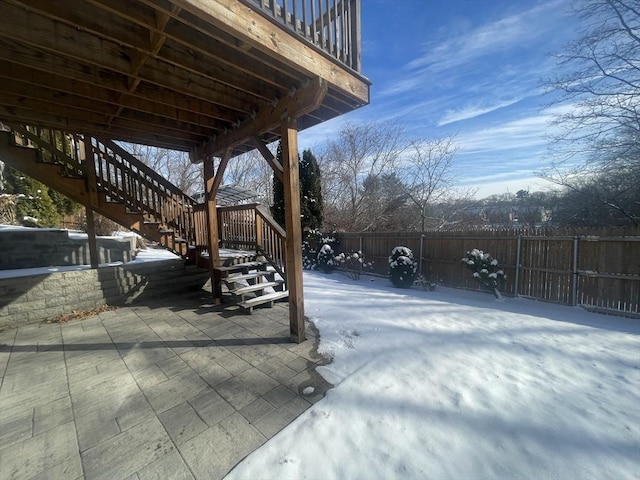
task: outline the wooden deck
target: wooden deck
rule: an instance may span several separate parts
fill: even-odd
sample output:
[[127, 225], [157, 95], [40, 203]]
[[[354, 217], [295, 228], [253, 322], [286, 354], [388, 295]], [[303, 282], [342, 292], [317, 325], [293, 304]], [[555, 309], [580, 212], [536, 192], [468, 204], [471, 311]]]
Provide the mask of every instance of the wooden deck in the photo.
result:
[[[263, 122], [258, 129], [254, 120], [263, 112], [270, 112], [279, 101], [300, 95], [319, 79], [327, 83], [327, 94], [318, 105], [298, 118], [298, 129], [302, 130], [369, 103], [369, 82], [359, 72], [359, 1], [263, 0], [97, 0], [53, 2], [49, 0], [8, 0], [0, 3], [0, 120], [31, 124], [186, 151], [196, 150], [209, 140], [249, 126], [250, 134], [267, 143], [280, 137], [279, 122]], [[234, 147], [235, 153], [256, 148], [253, 139], [244, 137]]]
[[[280, 253], [287, 266], [286, 274], [289, 293], [291, 340], [304, 341], [304, 308], [303, 304], [297, 132], [368, 104], [370, 82], [361, 74], [360, 0], [84, 0], [53, 2], [49, 0], [2, 0], [0, 4], [0, 124], [55, 129], [64, 138], [80, 135], [93, 137], [81, 154], [100, 163], [105, 152], [93, 146], [117, 140], [189, 152], [192, 162], [203, 162], [205, 202], [199, 212], [189, 206], [190, 200], [173, 202], [171, 207], [195, 222], [195, 237], [201, 237], [209, 252], [213, 285], [221, 284], [214, 268], [220, 265], [216, 196], [230, 158], [256, 148], [283, 182], [285, 194], [286, 243], [281, 233], [272, 228], [274, 242], [285, 245]], [[87, 208], [89, 238], [93, 238], [93, 214], [100, 204], [95, 172], [85, 172], [84, 204]], [[121, 176], [133, 179], [131, 185], [148, 182], [135, 168], [123, 168]], [[268, 143], [281, 139], [282, 164], [267, 149]], [[137, 203], [142, 195], [125, 187], [124, 204]], [[176, 250], [178, 237], [188, 251], [186, 235], [177, 231], [171, 242]], [[213, 297], [221, 300], [221, 291], [214, 289]], [[121, 147], [108, 147], [113, 153]]]

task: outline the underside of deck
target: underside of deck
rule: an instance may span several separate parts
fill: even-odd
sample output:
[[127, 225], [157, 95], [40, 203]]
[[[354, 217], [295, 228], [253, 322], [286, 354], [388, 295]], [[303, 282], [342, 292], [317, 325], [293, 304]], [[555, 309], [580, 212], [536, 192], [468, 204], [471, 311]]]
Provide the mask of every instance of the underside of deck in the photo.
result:
[[[15, 148], [43, 146], [42, 129], [56, 129], [47, 137], [55, 166], [77, 161], [86, 186], [80, 196], [88, 211], [88, 234], [92, 238], [93, 211], [105, 210], [104, 185], [115, 183], [110, 175], [102, 176], [101, 164], [128, 157], [114, 140], [189, 152], [192, 162], [203, 162], [206, 220], [203, 220], [215, 299], [221, 299], [220, 259], [216, 198], [228, 162], [236, 155], [257, 148], [284, 185], [286, 230], [286, 281], [289, 292], [291, 339], [300, 343], [304, 338], [297, 132], [368, 104], [370, 82], [361, 74], [360, 0], [85, 0], [54, 2], [47, 0], [4, 0], [0, 1], [0, 121], [7, 124], [26, 141]], [[114, 190], [126, 209], [134, 205], [144, 216], [154, 209], [144, 204], [140, 191], [162, 186], [155, 175], [127, 160], [119, 163], [117, 176], [131, 180]], [[173, 211], [182, 211], [192, 224], [195, 219], [190, 197], [175, 191], [167, 201]], [[174, 234], [173, 243], [188, 243], [183, 234], [141, 219], [150, 236]], [[268, 143], [281, 139], [282, 164], [267, 149]], [[70, 143], [78, 155], [71, 159], [64, 147]], [[20, 154], [11, 146], [16, 162], [33, 154]], [[44, 167], [36, 164], [34, 171], [41, 174]], [[115, 196], [111, 190], [105, 199]], [[163, 199], [160, 210], [166, 211]]]
[[[343, 60], [357, 66], [355, 55], [360, 54], [345, 38], [338, 44], [340, 29], [331, 34], [329, 29], [278, 10], [272, 13], [259, 1], [217, 0], [98, 0], [55, 2], [48, 0], [7, 0], [0, 3], [0, 118], [178, 150], [194, 150], [212, 139], [252, 124], [258, 114], [276, 107], [279, 102], [309, 88], [311, 82], [319, 78], [327, 82], [327, 93], [318, 105], [298, 118], [298, 129], [302, 130], [368, 103], [368, 81]], [[278, 122], [253, 128], [252, 133], [267, 143], [281, 136]], [[234, 153], [255, 148], [251, 139], [243, 138], [234, 148]], [[326, 23], [339, 12], [335, 1], [334, 11], [324, 13]], [[312, 26], [316, 43], [308, 40]], [[348, 14], [354, 17], [359, 13], [355, 9]], [[263, 2], [272, 6], [281, 2]]]

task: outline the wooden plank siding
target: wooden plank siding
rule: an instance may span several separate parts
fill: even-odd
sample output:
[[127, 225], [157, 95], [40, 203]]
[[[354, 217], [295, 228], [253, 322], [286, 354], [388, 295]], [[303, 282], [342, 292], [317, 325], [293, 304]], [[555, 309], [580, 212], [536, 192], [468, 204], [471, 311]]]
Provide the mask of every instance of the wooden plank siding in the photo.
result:
[[497, 258], [508, 279], [501, 290], [508, 295], [516, 295], [566, 305], [579, 305], [605, 311], [640, 316], [640, 228], [620, 235], [614, 235], [606, 231], [579, 231], [572, 235], [535, 232], [526, 234], [513, 230], [442, 232], [426, 232], [423, 237], [420, 232], [380, 233], [336, 233], [339, 243], [338, 252], [363, 251], [368, 262], [374, 260], [374, 273], [388, 275], [388, 257], [395, 246], [402, 245], [411, 249], [418, 261], [422, 242], [423, 256], [421, 270], [425, 275], [445, 286], [477, 290], [480, 288], [460, 261], [467, 251], [477, 247]]

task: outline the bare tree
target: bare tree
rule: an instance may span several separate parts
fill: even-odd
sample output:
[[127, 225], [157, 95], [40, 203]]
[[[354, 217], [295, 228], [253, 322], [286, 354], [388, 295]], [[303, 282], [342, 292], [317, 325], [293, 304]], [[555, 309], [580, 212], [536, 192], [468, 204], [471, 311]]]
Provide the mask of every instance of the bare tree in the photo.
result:
[[[584, 26], [574, 41], [568, 45], [565, 52], [559, 55], [558, 76], [547, 83], [549, 90], [563, 92], [559, 101], [570, 104], [571, 108], [558, 116], [556, 123], [561, 132], [554, 137], [554, 164], [541, 175], [575, 193], [592, 187], [592, 194], [599, 202], [599, 208], [616, 210], [620, 216], [637, 225], [640, 221], [637, 212], [638, 194], [628, 205], [629, 191], [640, 191], [640, 177], [636, 175], [631, 182], [627, 175], [637, 172], [640, 159], [637, 152], [640, 141], [640, 5], [637, 0], [583, 0], [574, 4], [574, 11], [582, 18]], [[623, 188], [611, 191], [605, 188], [608, 175], [624, 172], [625, 181]]]
[[150, 146], [135, 144], [126, 144], [124, 148], [145, 164], [186, 193], [192, 195], [202, 191], [203, 187], [202, 166], [194, 164], [190, 161], [188, 153], [184, 152], [158, 148]]
[[395, 171], [391, 173], [386, 173], [376, 177], [368, 177], [363, 182], [363, 213], [362, 217], [366, 225], [361, 231], [395, 231], [406, 230], [412, 214], [405, 188]]
[[230, 184], [245, 188], [256, 192], [261, 203], [269, 206], [272, 202], [272, 193], [273, 171], [266, 161], [256, 149], [233, 158], [229, 162], [225, 171], [224, 180], [225, 184]]
[[325, 201], [325, 222], [341, 229], [358, 230], [366, 228], [368, 221], [364, 218], [365, 206], [365, 195], [364, 181], [380, 178], [384, 173], [391, 173], [395, 161], [403, 149], [402, 140], [402, 127], [394, 123], [369, 122], [361, 124], [347, 124], [340, 132], [337, 138], [330, 140], [319, 162], [323, 180], [322, 188]]
[[[427, 228], [443, 228], [458, 212], [458, 207], [466, 202], [459, 201], [469, 199], [474, 195], [475, 191], [454, 188], [456, 177], [454, 173], [454, 161], [458, 148], [451, 136], [430, 140], [412, 140], [404, 156], [398, 164], [397, 172], [403, 186], [406, 196], [418, 212], [420, 230], [423, 231]], [[454, 208], [443, 208], [444, 204]]]

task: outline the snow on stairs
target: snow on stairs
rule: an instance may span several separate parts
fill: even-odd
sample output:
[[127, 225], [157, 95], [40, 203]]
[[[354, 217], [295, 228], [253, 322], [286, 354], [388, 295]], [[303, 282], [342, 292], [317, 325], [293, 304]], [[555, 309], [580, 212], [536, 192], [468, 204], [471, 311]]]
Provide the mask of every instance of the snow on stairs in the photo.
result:
[[288, 298], [288, 291], [284, 289], [284, 280], [276, 278], [276, 271], [267, 269], [267, 263], [254, 260], [247, 261], [243, 258], [243, 262], [229, 265], [225, 265], [214, 268], [221, 273], [222, 280], [240, 307], [252, 313], [254, 308], [261, 305], [271, 308], [276, 301]]

